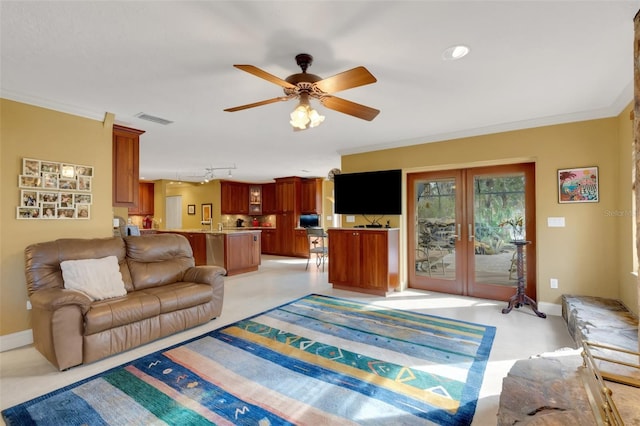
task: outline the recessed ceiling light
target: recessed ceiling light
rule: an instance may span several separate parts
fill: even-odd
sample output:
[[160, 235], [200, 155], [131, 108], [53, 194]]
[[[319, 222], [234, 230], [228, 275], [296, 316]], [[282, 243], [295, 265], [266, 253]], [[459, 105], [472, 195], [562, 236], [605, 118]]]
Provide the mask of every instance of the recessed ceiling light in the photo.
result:
[[470, 51], [469, 47], [464, 45], [455, 45], [445, 49], [442, 55], [443, 60], [456, 60], [462, 58], [467, 55]]

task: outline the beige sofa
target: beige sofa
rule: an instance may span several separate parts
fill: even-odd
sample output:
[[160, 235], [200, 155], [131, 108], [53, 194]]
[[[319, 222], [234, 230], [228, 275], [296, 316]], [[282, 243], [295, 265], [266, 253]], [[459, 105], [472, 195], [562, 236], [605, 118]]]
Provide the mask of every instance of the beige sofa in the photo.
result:
[[[32, 324], [34, 345], [51, 363], [61, 370], [100, 359], [209, 321], [220, 315], [223, 302], [225, 269], [215, 266], [195, 266], [191, 246], [185, 237], [175, 234], [156, 234], [136, 237], [93, 239], [63, 239], [31, 245], [25, 249], [27, 287], [32, 307]], [[103, 295], [91, 297], [89, 288], [111, 276], [122, 277], [113, 287], [120, 287], [115, 296], [99, 300]], [[109, 263], [104, 272], [91, 262]], [[93, 277], [83, 284], [83, 266], [87, 277]], [[87, 285], [86, 292], [71, 288], [75, 288]]]

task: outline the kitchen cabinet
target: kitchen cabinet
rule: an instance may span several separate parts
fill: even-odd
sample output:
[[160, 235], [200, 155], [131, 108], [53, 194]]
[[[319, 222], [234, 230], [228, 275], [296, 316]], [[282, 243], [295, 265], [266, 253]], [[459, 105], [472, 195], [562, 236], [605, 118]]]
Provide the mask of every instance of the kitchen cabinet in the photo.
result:
[[287, 256], [296, 256], [295, 247], [295, 229], [297, 226], [297, 218], [295, 214], [291, 213], [281, 213], [276, 216], [276, 254]]
[[277, 213], [276, 204], [276, 183], [269, 183], [267, 184], [263, 184], [261, 189], [262, 193], [262, 214], [267, 215], [273, 214]]
[[249, 207], [249, 215], [262, 215], [262, 185], [249, 185], [249, 201], [248, 199]]
[[160, 232], [165, 232], [178, 234], [186, 237], [190, 244], [192, 249], [196, 267], [197, 266], [202, 265], [207, 265], [207, 255], [206, 238], [206, 234], [201, 232], [190, 232], [168, 231], [157, 231]]
[[155, 186], [153, 182], [139, 182], [138, 199], [134, 208], [128, 208], [129, 215], [146, 215], [153, 216], [154, 212], [154, 188]]
[[369, 229], [352, 228], [348, 229], [328, 229], [329, 263], [329, 270], [328, 279], [334, 288], [343, 289], [385, 296], [399, 286], [399, 232], [398, 228]]
[[221, 214], [249, 214], [249, 185], [241, 182], [225, 181], [221, 181]]
[[294, 232], [294, 252], [295, 256], [304, 257], [308, 257], [309, 251], [309, 240], [306, 229], [296, 229]]
[[320, 178], [308, 178], [302, 179], [301, 186], [301, 214], [322, 214], [322, 184], [323, 180]]
[[262, 229], [261, 236], [261, 252], [265, 254], [277, 254], [276, 247], [276, 229]]
[[300, 210], [301, 194], [301, 181], [299, 177], [288, 177], [286, 178], [279, 178], [275, 179], [276, 197], [276, 209], [278, 213], [286, 212], [290, 212], [299, 214]]
[[227, 271], [227, 275], [233, 275], [257, 270], [261, 262], [261, 240], [260, 231], [254, 232], [241, 232], [225, 234], [225, 268]]
[[138, 193], [139, 189], [139, 137], [144, 131], [117, 125], [113, 125], [112, 136], [112, 205], [115, 207], [122, 207], [135, 208], [139, 197]]

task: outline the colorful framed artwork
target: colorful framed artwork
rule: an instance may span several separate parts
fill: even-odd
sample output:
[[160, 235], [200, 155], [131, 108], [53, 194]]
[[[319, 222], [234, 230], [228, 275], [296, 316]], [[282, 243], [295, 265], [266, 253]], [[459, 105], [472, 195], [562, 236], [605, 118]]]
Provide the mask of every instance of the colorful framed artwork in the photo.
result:
[[212, 217], [212, 205], [213, 204], [209, 203], [207, 204], [203, 204], [201, 205], [202, 215], [202, 222], [210, 222]]
[[598, 166], [566, 169], [558, 169], [558, 203], [588, 203], [599, 202]]
[[188, 207], [187, 211], [188, 215], [195, 215], [196, 213], [196, 205], [194, 204], [189, 204]]

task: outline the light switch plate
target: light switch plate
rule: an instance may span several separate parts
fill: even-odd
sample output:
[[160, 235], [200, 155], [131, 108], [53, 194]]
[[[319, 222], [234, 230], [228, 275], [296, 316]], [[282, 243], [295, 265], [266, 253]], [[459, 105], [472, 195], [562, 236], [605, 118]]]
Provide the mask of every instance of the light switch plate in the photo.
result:
[[355, 216], [346, 216], [346, 222], [351, 223], [355, 222]]
[[565, 218], [563, 217], [547, 217], [548, 227], [565, 227]]

